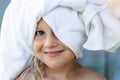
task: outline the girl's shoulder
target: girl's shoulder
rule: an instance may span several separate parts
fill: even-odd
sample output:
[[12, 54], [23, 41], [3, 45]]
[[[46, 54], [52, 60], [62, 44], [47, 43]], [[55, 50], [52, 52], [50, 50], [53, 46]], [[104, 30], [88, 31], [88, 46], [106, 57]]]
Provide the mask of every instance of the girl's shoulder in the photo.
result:
[[96, 72], [84, 67], [82, 67], [78, 70], [80, 71], [78, 72], [81, 77], [80, 76], [80, 80], [81, 80], [81, 78], [84, 80], [106, 80], [105, 77]]
[[20, 75], [17, 76], [15, 80], [35, 80], [34, 74], [33, 73], [31, 69], [29, 68], [27, 68], [27, 69], [23, 71]]

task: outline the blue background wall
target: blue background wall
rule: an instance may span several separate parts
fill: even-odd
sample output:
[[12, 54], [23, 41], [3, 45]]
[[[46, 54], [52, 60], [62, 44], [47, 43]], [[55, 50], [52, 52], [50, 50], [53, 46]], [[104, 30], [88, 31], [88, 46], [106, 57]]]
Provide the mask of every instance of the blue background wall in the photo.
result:
[[[120, 80], [120, 76], [119, 78], [120, 74], [120, 49], [118, 49], [118, 51], [114, 54], [109, 53], [104, 51], [89, 51], [85, 50], [83, 51], [84, 55], [83, 58], [78, 59], [78, 62], [84, 66], [89, 68], [101, 74], [102, 75], [103, 75], [109, 80]], [[0, 26], [1, 24], [3, 15], [5, 10], [7, 6], [10, 1], [11, 0], [0, 0]]]
[[11, 0], [0, 0], [0, 27], [1, 25], [3, 14], [7, 6], [10, 1]]

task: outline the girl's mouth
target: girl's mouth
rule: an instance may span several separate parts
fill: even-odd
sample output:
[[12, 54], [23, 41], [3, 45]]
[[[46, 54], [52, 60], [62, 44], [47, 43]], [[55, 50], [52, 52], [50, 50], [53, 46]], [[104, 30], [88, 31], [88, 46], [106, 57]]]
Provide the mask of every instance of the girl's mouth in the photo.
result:
[[64, 50], [60, 50], [56, 51], [47, 51], [44, 53], [51, 57], [54, 57], [62, 53]]

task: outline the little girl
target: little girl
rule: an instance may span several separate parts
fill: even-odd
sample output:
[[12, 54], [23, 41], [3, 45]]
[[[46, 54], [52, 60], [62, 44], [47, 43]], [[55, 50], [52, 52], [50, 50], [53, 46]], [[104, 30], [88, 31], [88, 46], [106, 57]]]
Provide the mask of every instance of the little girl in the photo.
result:
[[50, 0], [52, 1], [46, 0], [11, 0], [10, 4], [6, 10], [3, 21], [1, 31], [1, 35], [0, 42], [1, 40], [0, 55], [2, 56], [0, 62], [1, 66], [0, 71], [0, 80], [106, 80], [106, 79], [97, 73], [86, 68], [76, 62], [76, 58], [77, 59], [82, 57], [82, 49], [85, 48], [89, 50], [103, 50], [112, 51], [118, 48], [119, 47], [120, 37], [120, 23], [116, 18], [112, 16], [108, 10], [106, 8], [107, 2], [104, 0]]
[[[37, 30], [36, 28], [36, 30], [34, 39], [33, 43], [33, 47], [35, 54], [35, 60], [32, 66], [31, 66], [19, 75], [15, 80], [106, 80], [106, 79], [97, 73], [90, 70], [84, 67], [77, 63], [75, 53], [68, 47], [59, 40], [55, 35], [52, 30], [46, 22], [42, 19], [38, 22]], [[43, 63], [41, 64], [40, 65], [40, 60]]]

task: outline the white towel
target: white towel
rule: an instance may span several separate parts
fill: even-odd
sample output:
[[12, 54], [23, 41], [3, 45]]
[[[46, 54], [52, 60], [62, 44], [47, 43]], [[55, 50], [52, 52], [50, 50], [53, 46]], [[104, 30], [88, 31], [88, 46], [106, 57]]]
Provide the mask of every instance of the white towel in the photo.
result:
[[120, 40], [120, 22], [114, 17], [111, 14], [106, 8], [107, 4], [107, 1], [103, 0], [12, 0], [6, 10], [3, 21], [2, 25], [0, 41], [0, 56], [1, 54], [0, 63], [0, 80], [12, 80], [24, 69], [30, 64], [34, 55], [34, 52], [32, 48], [32, 44], [36, 27], [37, 26], [37, 22], [43, 17], [43, 18], [53, 30], [56, 36], [66, 45], [74, 52], [77, 58], [82, 57], [82, 48], [85, 48], [89, 50], [110, 50], [114, 48], [112, 47], [118, 48]]

